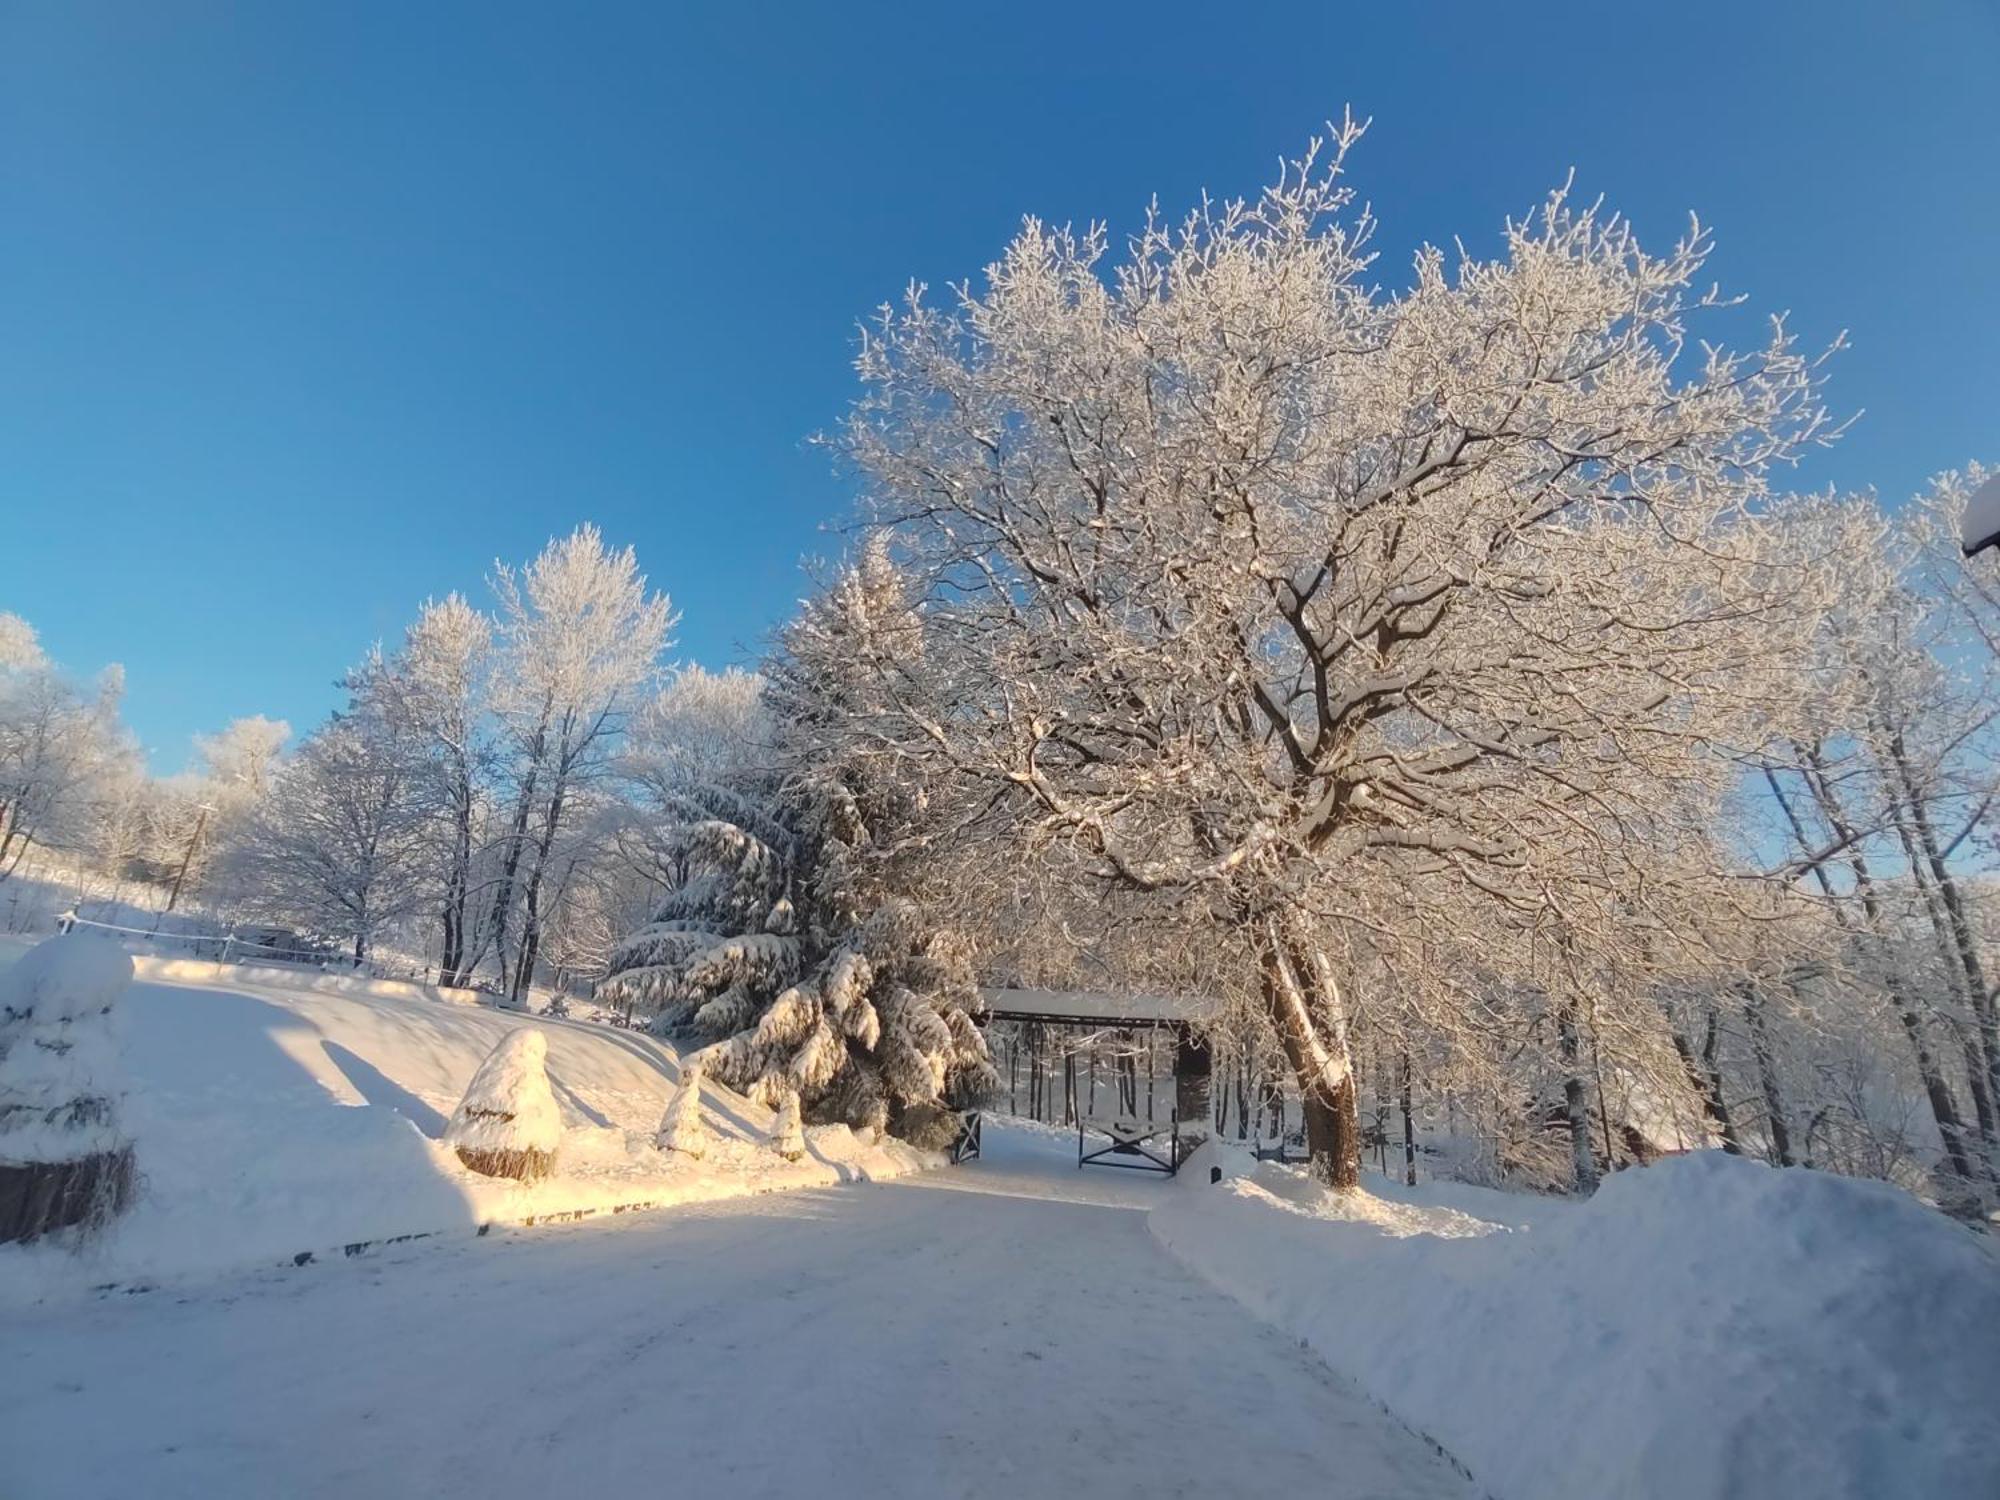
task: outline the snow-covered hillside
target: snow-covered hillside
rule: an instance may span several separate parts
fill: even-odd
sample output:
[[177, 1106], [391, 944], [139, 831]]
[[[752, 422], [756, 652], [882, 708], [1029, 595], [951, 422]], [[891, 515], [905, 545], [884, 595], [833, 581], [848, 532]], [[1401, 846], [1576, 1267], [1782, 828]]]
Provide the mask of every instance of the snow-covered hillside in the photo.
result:
[[[843, 1128], [811, 1130], [806, 1158], [790, 1164], [768, 1150], [769, 1112], [710, 1082], [703, 1090], [714, 1141], [700, 1164], [655, 1148], [652, 1138], [680, 1076], [673, 1049], [640, 1033], [447, 1001], [418, 987], [387, 982], [140, 958], [137, 980], [119, 1004], [125, 1094], [122, 1117], [136, 1145], [141, 1190], [132, 1209], [79, 1257], [53, 1245], [0, 1248], [0, 1298], [323, 1255], [359, 1242], [643, 1204], [654, 1205], [908, 1172], [934, 1160], [895, 1143], [865, 1144]], [[559, 1171], [533, 1186], [469, 1173], [439, 1137], [475, 1071], [504, 1035], [524, 1025], [542, 1029], [563, 1130]]]

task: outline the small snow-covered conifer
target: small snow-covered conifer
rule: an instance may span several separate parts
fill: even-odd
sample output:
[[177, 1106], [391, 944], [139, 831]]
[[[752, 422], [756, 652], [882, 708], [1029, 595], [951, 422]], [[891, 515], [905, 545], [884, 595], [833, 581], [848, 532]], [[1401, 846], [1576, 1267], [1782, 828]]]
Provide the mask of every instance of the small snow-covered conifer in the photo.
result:
[[133, 975], [131, 959], [111, 942], [67, 934], [44, 941], [0, 977], [0, 1032], [5, 1049], [0, 1058], [0, 1242], [32, 1239], [72, 1224], [96, 1225], [122, 1209], [131, 1195], [134, 1153], [117, 1122], [117, 1058], [111, 1010]]
[[772, 1129], [771, 1144], [774, 1151], [785, 1160], [795, 1162], [801, 1160], [806, 1152], [801, 1122], [799, 1094], [795, 1091], [787, 1091], [778, 1108]]
[[705, 1154], [706, 1132], [700, 1097], [703, 1072], [702, 1064], [697, 1060], [684, 1063], [679, 1087], [668, 1107], [658, 1134], [658, 1144], [661, 1149], [680, 1153], [698, 1161]]
[[560, 1115], [545, 1069], [547, 1041], [539, 1027], [523, 1026], [511, 1031], [481, 1064], [442, 1136], [468, 1168], [485, 1175], [534, 1181], [552, 1172], [561, 1140]]

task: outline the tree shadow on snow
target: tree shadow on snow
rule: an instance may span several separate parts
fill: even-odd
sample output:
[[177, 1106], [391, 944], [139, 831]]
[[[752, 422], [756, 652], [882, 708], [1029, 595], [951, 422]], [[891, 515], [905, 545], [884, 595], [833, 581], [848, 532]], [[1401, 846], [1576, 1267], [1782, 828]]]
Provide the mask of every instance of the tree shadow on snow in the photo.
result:
[[440, 1138], [448, 1122], [446, 1117], [361, 1057], [340, 1044], [322, 1040], [322, 1047], [325, 1053], [353, 1087], [371, 1104], [392, 1109], [410, 1120], [422, 1134], [434, 1140]]
[[[132, 1211], [130, 1231], [152, 1241], [162, 1267], [193, 1270], [291, 1260], [398, 1236], [473, 1225], [472, 1203], [460, 1185], [440, 1173], [436, 1154], [422, 1137], [442, 1133], [443, 1117], [354, 1053], [327, 1040], [294, 1010], [238, 990], [138, 981], [123, 999], [126, 1124], [136, 1139], [147, 1188]], [[348, 1107], [330, 1086], [330, 1065], [375, 1109]]]
[[612, 1121], [601, 1112], [588, 1104], [550, 1068], [546, 1073], [552, 1090], [561, 1103], [576, 1115], [601, 1128], [611, 1128]]

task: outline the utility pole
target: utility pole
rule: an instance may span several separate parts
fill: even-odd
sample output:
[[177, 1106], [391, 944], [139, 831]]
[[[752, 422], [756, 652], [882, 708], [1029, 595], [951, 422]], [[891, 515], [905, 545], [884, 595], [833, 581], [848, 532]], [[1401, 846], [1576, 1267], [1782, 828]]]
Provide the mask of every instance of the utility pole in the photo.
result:
[[198, 817], [171, 889], [165, 912], [170, 914], [175, 908], [208, 815], [214, 810], [209, 804], [200, 804], [198, 810]]

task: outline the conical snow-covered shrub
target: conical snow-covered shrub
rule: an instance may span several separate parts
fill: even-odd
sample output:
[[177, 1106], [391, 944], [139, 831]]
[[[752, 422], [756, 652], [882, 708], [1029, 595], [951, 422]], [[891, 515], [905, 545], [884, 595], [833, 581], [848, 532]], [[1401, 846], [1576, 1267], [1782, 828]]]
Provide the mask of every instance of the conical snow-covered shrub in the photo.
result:
[[0, 974], [0, 1242], [27, 1241], [73, 1224], [94, 1228], [121, 1210], [130, 1199], [134, 1177], [132, 1147], [117, 1124], [118, 1062], [112, 1008], [133, 977], [131, 958], [109, 941], [66, 934], [45, 941]]
[[707, 1135], [700, 1097], [703, 1068], [698, 1060], [683, 1064], [680, 1086], [669, 1104], [658, 1133], [657, 1144], [663, 1150], [680, 1153], [698, 1161], [705, 1153]]
[[799, 1095], [795, 1092], [787, 1092], [782, 1099], [774, 1119], [771, 1137], [771, 1148], [785, 1160], [795, 1162], [801, 1160], [806, 1153], [802, 1127]]
[[553, 1171], [562, 1133], [559, 1110], [545, 1071], [547, 1043], [541, 1029], [524, 1025], [510, 1032], [480, 1066], [442, 1136], [468, 1168], [484, 1175], [534, 1181]]

